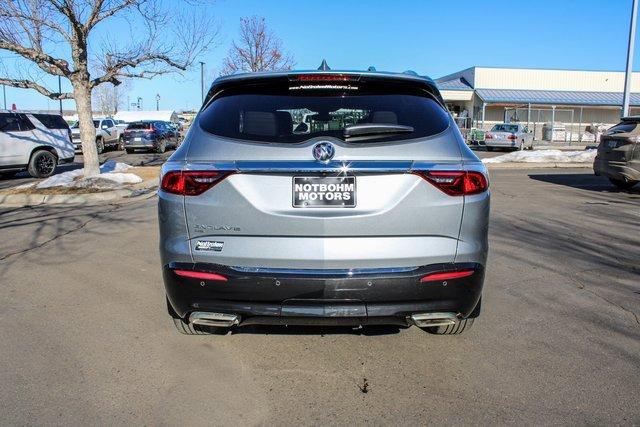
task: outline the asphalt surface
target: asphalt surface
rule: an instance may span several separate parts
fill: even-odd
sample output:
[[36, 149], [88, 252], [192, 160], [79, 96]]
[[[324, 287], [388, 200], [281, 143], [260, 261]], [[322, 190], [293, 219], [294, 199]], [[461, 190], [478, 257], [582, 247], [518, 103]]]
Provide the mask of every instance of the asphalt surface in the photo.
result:
[[0, 209], [0, 343], [0, 413], [2, 424], [170, 424], [199, 425], [222, 424], [490, 424], [639, 424], [640, 416], [640, 187], [630, 192], [615, 192], [607, 181], [582, 170], [531, 170], [492, 170], [491, 244], [481, 316], [471, 331], [459, 336], [433, 336], [415, 328], [242, 328], [224, 336], [187, 336], [178, 334], [167, 315], [161, 278], [154, 198], [113, 205]]

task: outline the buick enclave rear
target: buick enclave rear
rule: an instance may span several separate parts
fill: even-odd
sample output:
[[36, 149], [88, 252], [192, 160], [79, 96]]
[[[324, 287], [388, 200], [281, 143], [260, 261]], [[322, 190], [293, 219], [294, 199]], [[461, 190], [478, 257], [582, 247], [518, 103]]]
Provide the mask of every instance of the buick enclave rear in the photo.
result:
[[163, 167], [159, 195], [160, 251], [169, 312], [181, 333], [198, 334], [251, 324], [302, 325], [363, 325], [376, 324], [415, 325], [437, 334], [455, 334], [469, 328], [479, 313], [486, 264], [490, 192], [486, 169], [465, 144], [432, 80], [409, 73], [319, 71], [262, 73], [226, 76], [214, 82], [183, 143]]

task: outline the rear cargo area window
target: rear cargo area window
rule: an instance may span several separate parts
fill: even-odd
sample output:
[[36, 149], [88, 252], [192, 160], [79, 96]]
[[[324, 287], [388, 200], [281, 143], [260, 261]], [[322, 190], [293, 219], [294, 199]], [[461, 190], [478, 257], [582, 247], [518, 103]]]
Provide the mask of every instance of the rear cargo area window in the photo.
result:
[[33, 116], [45, 126], [49, 129], [69, 129], [69, 126], [65, 120], [60, 115], [48, 114], [33, 114]]
[[449, 125], [448, 113], [430, 95], [413, 90], [403, 90], [396, 93], [381, 89], [343, 92], [333, 91], [292, 91], [288, 87], [282, 88], [254, 87], [224, 91], [213, 100], [200, 115], [200, 126], [206, 131], [219, 136], [243, 140], [273, 143], [298, 143], [314, 137], [327, 136], [343, 139], [343, 131], [346, 126], [361, 124], [384, 124], [408, 126], [413, 128], [413, 132], [391, 135], [382, 135], [378, 138], [368, 139], [366, 143], [374, 143], [426, 137], [437, 134], [447, 129]]

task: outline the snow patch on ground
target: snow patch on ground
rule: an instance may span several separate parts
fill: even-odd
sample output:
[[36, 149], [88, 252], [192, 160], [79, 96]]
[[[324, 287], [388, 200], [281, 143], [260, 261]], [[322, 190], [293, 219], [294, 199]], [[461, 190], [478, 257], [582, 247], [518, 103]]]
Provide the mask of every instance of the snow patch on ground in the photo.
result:
[[517, 151], [507, 154], [491, 158], [482, 159], [483, 163], [588, 163], [593, 162], [598, 150], [590, 149], [591, 150], [575, 151], [547, 150], [529, 151]]
[[101, 175], [88, 178], [81, 178], [84, 172], [82, 168], [55, 175], [36, 184], [35, 187], [40, 189], [54, 187], [85, 188], [108, 189], [113, 189], [118, 188], [126, 184], [133, 184], [142, 182], [142, 179], [135, 174], [122, 172], [132, 167], [126, 163], [116, 162], [111, 160], [104, 163], [100, 168]]

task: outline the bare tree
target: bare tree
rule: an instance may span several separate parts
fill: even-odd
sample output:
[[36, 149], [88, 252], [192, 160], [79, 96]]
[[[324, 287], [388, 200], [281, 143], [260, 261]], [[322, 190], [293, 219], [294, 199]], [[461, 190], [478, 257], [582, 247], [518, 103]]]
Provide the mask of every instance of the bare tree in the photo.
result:
[[241, 18], [240, 23], [240, 38], [238, 42], [234, 41], [228, 55], [223, 62], [223, 67], [221, 74], [225, 75], [240, 71], [251, 72], [288, 70], [292, 68], [295, 63], [291, 55], [282, 51], [282, 40], [267, 28], [264, 18], [254, 16], [249, 18]]
[[114, 85], [111, 83], [106, 83], [96, 87], [93, 92], [93, 105], [104, 115], [109, 115], [117, 113], [124, 106], [127, 93], [130, 88], [131, 79], [123, 79], [120, 85]]
[[[0, 83], [19, 88], [33, 89], [52, 99], [74, 99], [78, 113], [86, 176], [99, 175], [99, 167], [92, 116], [92, 91], [106, 82], [117, 87], [124, 78], [151, 78], [158, 75], [187, 69], [199, 55], [217, 39], [217, 27], [207, 12], [207, 0], [188, 1], [189, 8], [181, 8], [177, 1], [168, 3], [162, 0], [0, 0], [0, 51], [5, 50], [35, 66], [40, 73], [67, 78], [72, 85], [72, 92], [60, 93], [50, 89], [31, 73], [12, 77], [0, 75]], [[103, 23], [128, 22], [131, 34], [116, 41], [105, 35], [100, 45], [90, 38]]]

